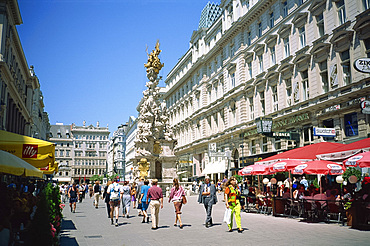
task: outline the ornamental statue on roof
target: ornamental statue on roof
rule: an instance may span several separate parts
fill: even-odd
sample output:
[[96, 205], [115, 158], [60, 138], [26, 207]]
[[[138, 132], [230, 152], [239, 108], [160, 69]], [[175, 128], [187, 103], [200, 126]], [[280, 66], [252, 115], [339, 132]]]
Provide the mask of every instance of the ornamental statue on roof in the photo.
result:
[[[167, 109], [161, 97], [160, 88], [157, 86], [162, 77], [157, 75], [164, 65], [158, 57], [161, 52], [159, 42], [157, 41], [155, 48], [148, 56], [148, 62], [144, 65], [146, 69], [147, 77], [149, 81], [145, 83], [147, 88], [143, 93], [143, 97], [140, 103], [136, 137], [135, 142], [135, 158], [137, 166], [137, 171], [144, 170], [140, 160], [144, 158], [150, 163], [149, 172], [149, 178], [157, 178], [161, 180], [173, 178], [176, 174], [174, 164], [175, 163], [174, 148], [177, 142], [174, 138], [174, 135], [172, 129], [169, 124], [169, 119]], [[162, 171], [164, 172], [162, 176]]]

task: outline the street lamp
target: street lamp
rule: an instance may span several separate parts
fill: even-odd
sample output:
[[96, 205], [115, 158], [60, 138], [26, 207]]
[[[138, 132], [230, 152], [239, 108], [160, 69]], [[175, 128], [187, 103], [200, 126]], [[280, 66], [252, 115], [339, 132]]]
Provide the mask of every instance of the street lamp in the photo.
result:
[[263, 134], [266, 133], [271, 133], [272, 131], [272, 125], [273, 121], [272, 118], [263, 117], [259, 117], [255, 119], [255, 121], [257, 128], [257, 133]]
[[244, 145], [242, 144], [241, 143], [240, 147], [242, 151], [242, 158], [241, 156], [242, 166], [240, 167], [244, 167], [244, 162], [243, 157], [244, 157], [243, 153]]

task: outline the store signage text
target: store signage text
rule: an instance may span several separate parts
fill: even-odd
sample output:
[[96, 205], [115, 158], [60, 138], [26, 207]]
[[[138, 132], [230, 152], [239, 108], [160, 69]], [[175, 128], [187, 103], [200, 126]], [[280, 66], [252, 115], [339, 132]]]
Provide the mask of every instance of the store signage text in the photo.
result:
[[354, 66], [357, 71], [364, 73], [370, 73], [370, 58], [359, 58], [361, 59], [357, 59], [354, 63]]
[[[305, 121], [310, 119], [309, 114], [310, 113], [305, 113], [301, 115], [297, 115], [287, 119], [275, 122], [273, 122], [272, 130], [273, 129], [279, 128], [281, 127], [293, 125], [299, 122]], [[247, 130], [244, 134], [244, 137], [246, 137], [257, 134], [257, 129], [253, 129], [248, 131]]]
[[335, 128], [321, 128], [315, 127], [313, 128], [314, 134], [314, 136], [330, 136], [335, 137], [336, 135], [336, 133]]
[[294, 116], [293, 117], [280, 121], [274, 122], [272, 127], [273, 129], [282, 127], [284, 126], [296, 124], [296, 123], [310, 119], [308, 113], [303, 113], [305, 114]]
[[361, 104], [362, 113], [365, 114], [370, 114], [370, 101], [364, 100], [366, 101], [362, 101]]

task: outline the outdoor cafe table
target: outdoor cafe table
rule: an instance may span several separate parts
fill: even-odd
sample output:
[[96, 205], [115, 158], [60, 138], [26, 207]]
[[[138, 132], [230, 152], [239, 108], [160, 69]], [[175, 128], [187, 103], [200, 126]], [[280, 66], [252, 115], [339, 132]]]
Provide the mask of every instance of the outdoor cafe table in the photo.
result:
[[[293, 213], [297, 216], [302, 218], [316, 220], [322, 220], [326, 221], [326, 214], [341, 214], [341, 219], [342, 225], [344, 222], [344, 210], [343, 206], [344, 202], [343, 200], [317, 199], [315, 199], [308, 197], [301, 199], [292, 199], [288, 198], [274, 197], [273, 202], [274, 216], [286, 216], [290, 217], [294, 216]], [[338, 206], [335, 212], [331, 210], [334, 206]], [[335, 205], [327, 205], [330, 203]]]

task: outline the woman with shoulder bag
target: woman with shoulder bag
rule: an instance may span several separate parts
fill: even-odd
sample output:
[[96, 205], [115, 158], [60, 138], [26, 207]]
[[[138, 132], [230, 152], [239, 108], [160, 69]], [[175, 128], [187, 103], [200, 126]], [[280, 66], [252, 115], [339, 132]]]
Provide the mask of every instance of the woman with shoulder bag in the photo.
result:
[[229, 232], [233, 231], [232, 227], [233, 225], [233, 216], [235, 212], [235, 218], [238, 229], [238, 232], [242, 234], [243, 230], [241, 226], [241, 218], [240, 214], [241, 210], [241, 205], [239, 200], [240, 194], [241, 194], [239, 188], [238, 190], [237, 182], [235, 177], [231, 177], [225, 184], [226, 189], [225, 190], [225, 195], [226, 207], [231, 210], [231, 217], [230, 224], [228, 224]]
[[186, 204], [185, 192], [183, 187], [179, 185], [179, 183], [178, 179], [175, 178], [173, 181], [173, 186], [171, 189], [168, 203], [170, 203], [172, 199], [172, 201], [174, 205], [175, 211], [176, 216], [174, 226], [177, 226], [177, 222], [178, 220], [180, 225], [179, 226], [181, 230], [183, 227], [182, 221], [181, 218], [181, 210], [182, 204]]

